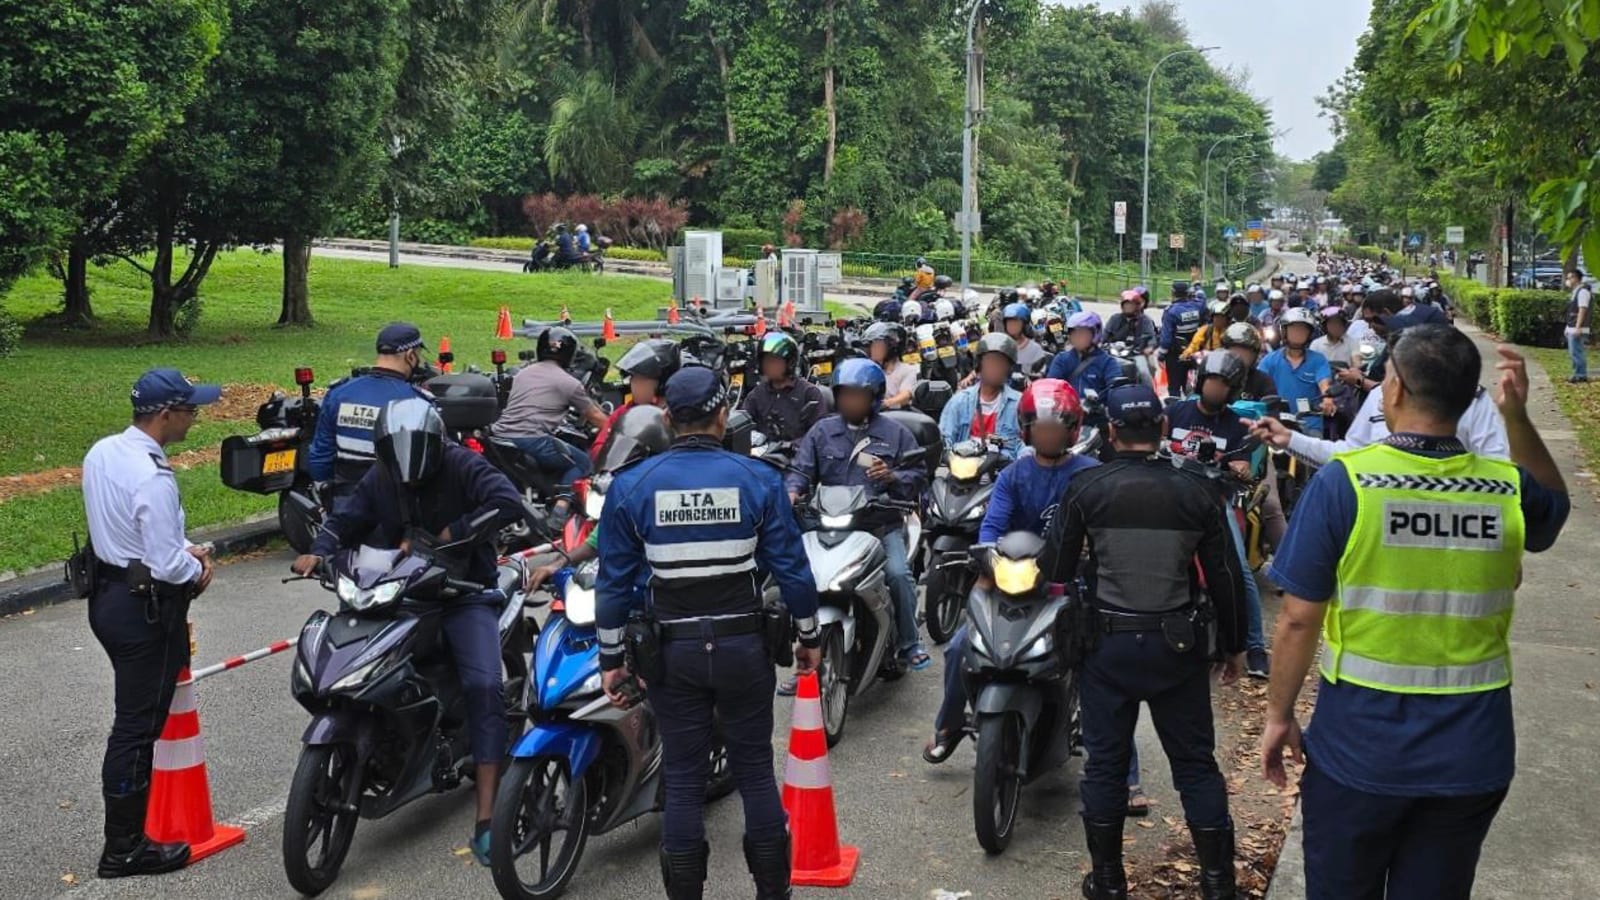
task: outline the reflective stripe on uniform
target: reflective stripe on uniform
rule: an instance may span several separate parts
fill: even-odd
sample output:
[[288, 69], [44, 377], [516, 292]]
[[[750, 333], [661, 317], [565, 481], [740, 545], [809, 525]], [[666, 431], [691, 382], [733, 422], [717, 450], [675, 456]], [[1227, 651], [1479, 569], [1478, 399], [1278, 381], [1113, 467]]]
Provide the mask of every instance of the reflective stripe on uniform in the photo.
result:
[[821, 730], [825, 727], [820, 700], [816, 699], [798, 700], [793, 705], [792, 728], [796, 730]]
[[790, 754], [786, 760], [784, 786], [805, 789], [818, 789], [831, 787], [831, 775], [827, 756], [812, 760], [802, 760]]
[[336, 436], [336, 446], [339, 451], [354, 454], [370, 457], [375, 455], [375, 444], [373, 440], [353, 437], [340, 434]]
[[602, 647], [620, 647], [624, 639], [624, 628], [603, 628], [597, 628], [597, 634]]
[[688, 567], [666, 568], [655, 568], [654, 575], [657, 579], [665, 581], [675, 581], [693, 580], [737, 574], [754, 570], [757, 567], [753, 558], [741, 562]]
[[[1338, 657], [1339, 680], [1396, 686], [1424, 691], [1468, 690], [1490, 684], [1506, 683], [1510, 677], [1509, 656], [1502, 656], [1474, 664], [1455, 666], [1410, 666], [1381, 662], [1346, 651]], [[1333, 655], [1330, 648], [1324, 647], [1324, 666]]]
[[204, 764], [204, 742], [202, 736], [197, 736], [175, 740], [159, 740], [155, 745], [153, 751], [153, 769], [161, 771], [181, 771]]
[[756, 551], [757, 539], [753, 536], [748, 538], [707, 541], [694, 541], [665, 544], [645, 544], [646, 558], [650, 563], [671, 563], [689, 561], [734, 559], [751, 555]]
[[1484, 493], [1511, 496], [1517, 493], [1518, 486], [1515, 482], [1499, 479], [1479, 477], [1451, 477], [1370, 473], [1358, 473], [1356, 477], [1357, 485], [1362, 488], [1425, 491], [1447, 493]]
[[1399, 615], [1429, 615], [1477, 618], [1494, 615], [1512, 608], [1515, 598], [1514, 590], [1504, 589], [1481, 592], [1457, 592], [1438, 590], [1389, 591], [1378, 587], [1342, 587], [1340, 591], [1340, 606], [1346, 610], [1366, 610]]

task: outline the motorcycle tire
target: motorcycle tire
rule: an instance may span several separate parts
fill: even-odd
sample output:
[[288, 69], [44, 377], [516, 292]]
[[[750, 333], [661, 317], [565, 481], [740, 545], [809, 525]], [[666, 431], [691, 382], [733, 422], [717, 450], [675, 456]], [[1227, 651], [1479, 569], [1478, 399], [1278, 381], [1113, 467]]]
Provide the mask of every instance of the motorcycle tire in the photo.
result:
[[[561, 896], [576, 870], [588, 838], [590, 821], [586, 784], [582, 779], [571, 780], [564, 757], [541, 756], [513, 759], [503, 775], [496, 794], [491, 825], [490, 856], [493, 878], [500, 895], [508, 900], [546, 900]], [[530, 855], [537, 866], [536, 881], [525, 881], [517, 869], [517, 860]], [[564, 835], [557, 853], [551, 854], [551, 841], [557, 833]]]
[[952, 577], [938, 566], [929, 567], [925, 581], [924, 604], [924, 615], [930, 639], [936, 644], [942, 645], [948, 642], [960, 626], [965, 606], [965, 595], [960, 591], [961, 579]]
[[315, 521], [290, 499], [288, 491], [280, 492], [277, 512], [280, 529], [290, 547], [298, 554], [302, 555], [308, 553], [320, 523]]
[[[348, 853], [359, 816], [355, 806], [360, 794], [359, 774], [354, 765], [354, 748], [347, 745], [312, 745], [303, 748], [293, 776], [286, 804], [283, 837], [283, 856], [285, 873], [291, 886], [303, 895], [316, 896], [333, 884]], [[307, 857], [321, 846], [315, 862]]]
[[707, 781], [706, 796], [707, 801], [715, 801], [728, 796], [736, 789], [737, 785], [720, 724], [716, 726], [711, 749], [711, 767]]
[[998, 855], [1006, 849], [1013, 835], [1020, 797], [1021, 781], [1017, 771], [1021, 750], [1020, 720], [1016, 715], [1002, 714], [982, 717], [978, 725], [973, 796], [974, 823], [978, 841], [988, 855]]
[[841, 626], [833, 624], [824, 627], [821, 644], [821, 660], [818, 670], [818, 677], [825, 736], [828, 748], [836, 746], [842, 738], [848, 713], [849, 691], [849, 665]]

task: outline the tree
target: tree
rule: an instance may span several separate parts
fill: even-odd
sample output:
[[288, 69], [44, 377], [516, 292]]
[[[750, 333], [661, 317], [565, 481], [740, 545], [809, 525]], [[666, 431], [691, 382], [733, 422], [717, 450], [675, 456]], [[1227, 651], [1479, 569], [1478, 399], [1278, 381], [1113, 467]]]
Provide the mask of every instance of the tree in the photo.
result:
[[81, 324], [93, 317], [85, 275], [92, 235], [78, 228], [88, 207], [115, 193], [122, 177], [181, 114], [200, 86], [203, 68], [215, 53], [227, 15], [221, 0], [80, 0], [70, 3], [57, 0], [0, 3], [0, 9], [0, 121], [0, 289], [64, 242], [68, 244], [64, 320]]

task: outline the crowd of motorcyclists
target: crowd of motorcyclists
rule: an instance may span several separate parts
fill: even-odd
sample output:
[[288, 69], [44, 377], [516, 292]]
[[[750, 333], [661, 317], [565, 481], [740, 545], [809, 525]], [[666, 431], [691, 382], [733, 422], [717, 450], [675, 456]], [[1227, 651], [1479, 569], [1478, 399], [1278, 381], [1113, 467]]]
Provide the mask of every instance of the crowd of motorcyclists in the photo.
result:
[[[330, 523], [295, 571], [315, 575], [335, 552], [361, 544], [358, 525], [382, 516], [410, 524], [446, 525], [445, 541], [469, 531], [477, 501], [465, 495], [443, 504], [383, 498], [381, 484], [355, 490], [373, 461], [398, 455], [411, 466], [410, 486], [443, 465], [492, 479], [493, 522], [478, 528], [472, 575], [493, 585], [481, 548], [555, 547], [564, 558], [503, 585], [525, 598], [536, 589], [580, 584], [569, 575], [592, 561], [607, 486], [620, 470], [663, 449], [660, 419], [628, 412], [665, 407], [666, 386], [688, 367], [714, 370], [741, 415], [723, 445], [779, 467], [822, 596], [819, 676], [827, 739], [840, 739], [849, 696], [932, 664], [918, 624], [946, 648], [945, 697], [923, 756], [943, 763], [968, 734], [978, 738], [980, 763], [1006, 740], [986, 741], [972, 695], [997, 664], [969, 610], [973, 589], [1028, 597], [1036, 586], [1006, 584], [1007, 565], [1052, 552], [1007, 536], [1052, 534], [1062, 493], [1073, 476], [1100, 463], [1155, 456], [1207, 483], [1225, 552], [1210, 548], [1206, 565], [1248, 573], [1220, 619], [1238, 622], [1239, 640], [1217, 638], [1209, 592], [1197, 579], [1179, 591], [1211, 636], [1194, 639], [1231, 673], [1266, 679], [1270, 669], [1257, 582], [1250, 577], [1281, 540], [1298, 488], [1334, 448], [1373, 438], [1369, 394], [1382, 379], [1388, 341], [1408, 326], [1450, 321], [1450, 303], [1434, 280], [1406, 281], [1385, 266], [1324, 256], [1306, 273], [1274, 272], [1265, 283], [1171, 284], [1171, 301], [1158, 310], [1145, 286], [1128, 288], [1106, 320], [1052, 282], [963, 295], [924, 262], [866, 317], [815, 324], [659, 333], [632, 344], [614, 364], [622, 383], [605, 383], [608, 367], [563, 324], [544, 328], [520, 366], [432, 378], [418, 329], [396, 324], [380, 334], [378, 367], [329, 391], [309, 435], [314, 496]], [[1197, 833], [1207, 898], [1232, 897], [1232, 830], [1223, 842], [1212, 823]], [[481, 666], [457, 666], [471, 673], [471, 752], [481, 770], [502, 733], [484, 724], [488, 677]], [[378, 426], [379, 408], [417, 400], [418, 444]], [[492, 774], [483, 769], [474, 853], [488, 865]], [[1004, 848], [1016, 811], [978, 820], [979, 838], [992, 853]], [[488, 611], [456, 643], [499, 654]], [[1127, 815], [1146, 815], [1137, 754], [1129, 754]], [[560, 226], [555, 257], [581, 261], [588, 234]], [[1076, 752], [1083, 743], [1070, 714], [1051, 743]], [[1082, 568], [1055, 563], [1092, 592], [1100, 559]], [[1100, 887], [1084, 886], [1087, 897], [1116, 896], [1096, 857]], [[1155, 427], [1154, 455], [1135, 438]], [[554, 896], [534, 889], [506, 896]]]

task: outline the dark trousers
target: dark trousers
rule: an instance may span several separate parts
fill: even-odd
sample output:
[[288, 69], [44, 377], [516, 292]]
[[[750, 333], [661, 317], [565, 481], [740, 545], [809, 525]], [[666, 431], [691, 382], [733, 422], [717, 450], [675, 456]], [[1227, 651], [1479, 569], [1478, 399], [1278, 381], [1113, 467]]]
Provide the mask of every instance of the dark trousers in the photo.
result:
[[1174, 349], [1169, 352], [1164, 362], [1168, 383], [1168, 395], [1174, 397], [1181, 397], [1187, 394], [1186, 383], [1189, 364], [1181, 356], [1182, 350], [1188, 344], [1188, 339], [1183, 339]]
[[442, 624], [445, 640], [455, 664], [465, 699], [473, 758], [479, 764], [500, 762], [507, 750], [508, 738], [498, 625], [500, 595], [494, 594], [456, 602], [446, 613]]
[[772, 737], [774, 724], [773, 699], [776, 676], [761, 636], [755, 634], [716, 638], [708, 633], [699, 639], [666, 641], [663, 646], [665, 675], [659, 684], [649, 684], [648, 693], [661, 730], [665, 786], [662, 849], [670, 854], [698, 851], [705, 839], [703, 813], [715, 717], [720, 723], [731, 769], [743, 801], [746, 837], [755, 841], [781, 837], [788, 826], [774, 775]]
[[521, 451], [534, 460], [541, 469], [554, 477], [562, 488], [570, 488], [572, 482], [589, 474], [592, 468], [590, 459], [583, 451], [553, 435], [542, 435], [530, 437], [517, 437], [511, 439]]
[[1099, 648], [1089, 655], [1082, 669], [1080, 695], [1082, 732], [1087, 758], [1080, 790], [1086, 820], [1109, 820], [1123, 817], [1128, 802], [1127, 779], [1140, 703], [1148, 704], [1189, 824], [1200, 827], [1221, 827], [1229, 822], [1226, 787], [1214, 757], [1214, 731], [1209, 696], [1209, 664], [1200, 646], [1182, 654], [1171, 649], [1159, 632], [1122, 632], [1103, 635]]
[[114, 677], [114, 718], [102, 765], [102, 787], [106, 794], [121, 795], [143, 789], [149, 784], [154, 745], [164, 727], [180, 670], [190, 662], [187, 623], [189, 600], [187, 589], [164, 589], [158, 604], [132, 594], [124, 581], [102, 581], [89, 602], [89, 619], [92, 631], [110, 659]]
[[1412, 900], [1469, 900], [1482, 845], [1507, 791], [1456, 797], [1401, 797], [1371, 794], [1349, 788], [1322, 773], [1313, 763], [1307, 767], [1301, 781], [1307, 900]]

